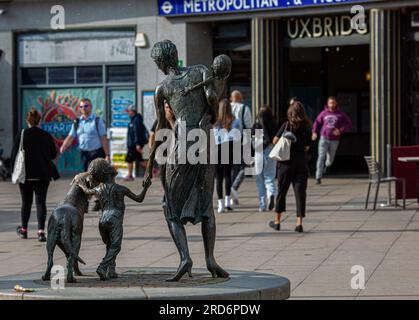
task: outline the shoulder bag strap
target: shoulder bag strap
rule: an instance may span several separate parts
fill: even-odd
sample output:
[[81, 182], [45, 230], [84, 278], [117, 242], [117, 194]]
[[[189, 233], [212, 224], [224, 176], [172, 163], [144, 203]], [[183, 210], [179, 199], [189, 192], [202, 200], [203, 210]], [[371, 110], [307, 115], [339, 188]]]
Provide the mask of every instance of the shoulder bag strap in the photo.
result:
[[22, 129], [20, 142], [19, 143], [19, 151], [22, 151], [23, 150], [23, 146], [24, 132], [26, 130]]
[[99, 125], [100, 117], [95, 117], [95, 125], [97, 133], [100, 139], [99, 129]]

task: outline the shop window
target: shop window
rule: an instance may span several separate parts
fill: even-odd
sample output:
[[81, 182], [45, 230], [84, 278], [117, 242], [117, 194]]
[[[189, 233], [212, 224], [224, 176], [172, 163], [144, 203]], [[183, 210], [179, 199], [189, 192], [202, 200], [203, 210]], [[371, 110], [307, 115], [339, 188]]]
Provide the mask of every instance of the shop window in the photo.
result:
[[49, 84], [74, 84], [74, 68], [72, 67], [55, 67], [53, 68], [49, 68], [48, 70]]
[[77, 83], [80, 84], [87, 84], [102, 83], [103, 77], [103, 73], [102, 66], [87, 66], [85, 67], [77, 67], [76, 74], [77, 72]]
[[46, 84], [46, 69], [44, 68], [23, 68], [22, 71], [22, 84], [25, 85], [37, 85]]
[[135, 82], [135, 65], [117, 65], [113, 66], [108, 66], [107, 69], [107, 82], [113, 83], [130, 82]]

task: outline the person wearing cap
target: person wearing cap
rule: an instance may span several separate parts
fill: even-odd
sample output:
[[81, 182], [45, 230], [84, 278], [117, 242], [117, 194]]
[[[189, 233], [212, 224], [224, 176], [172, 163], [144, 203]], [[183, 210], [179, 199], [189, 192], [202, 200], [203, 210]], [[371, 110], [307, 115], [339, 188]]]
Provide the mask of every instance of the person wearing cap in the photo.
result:
[[130, 122], [128, 126], [127, 139], [127, 148], [126, 161], [128, 164], [128, 173], [124, 180], [127, 181], [134, 181], [133, 172], [133, 164], [135, 160], [145, 169], [147, 163], [143, 159], [142, 152], [143, 154], [143, 148], [148, 142], [149, 134], [145, 126], [143, 121], [143, 117], [137, 111], [137, 107], [134, 105], [129, 105], [127, 109], [128, 114], [130, 118]]

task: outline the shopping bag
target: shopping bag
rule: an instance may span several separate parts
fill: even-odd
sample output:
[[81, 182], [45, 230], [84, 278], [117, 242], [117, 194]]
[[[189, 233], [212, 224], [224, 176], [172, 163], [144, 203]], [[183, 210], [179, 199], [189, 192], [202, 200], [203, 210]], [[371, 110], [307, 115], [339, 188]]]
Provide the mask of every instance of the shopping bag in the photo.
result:
[[16, 184], [19, 183], [24, 183], [25, 181], [25, 177], [26, 173], [25, 168], [25, 152], [23, 148], [23, 142], [24, 130], [22, 130], [21, 137], [19, 145], [19, 149], [15, 160], [14, 167], [12, 175], [12, 183]]
[[286, 138], [285, 133], [287, 133], [288, 123], [287, 125], [284, 132], [277, 143], [276, 143], [274, 147], [271, 151], [269, 155], [269, 157], [278, 161], [286, 161], [290, 160], [290, 155], [291, 143], [292, 143], [290, 139]]

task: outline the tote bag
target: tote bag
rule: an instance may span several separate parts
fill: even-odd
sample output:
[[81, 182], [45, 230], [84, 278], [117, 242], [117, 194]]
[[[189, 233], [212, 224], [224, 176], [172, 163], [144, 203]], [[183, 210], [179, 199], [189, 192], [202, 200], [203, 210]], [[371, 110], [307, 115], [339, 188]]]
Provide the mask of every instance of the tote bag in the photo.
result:
[[278, 161], [285, 161], [290, 160], [290, 156], [291, 142], [290, 140], [284, 137], [284, 135], [287, 131], [288, 126], [288, 122], [284, 132], [284, 133], [271, 151], [269, 155], [269, 157]]
[[23, 147], [23, 142], [24, 130], [22, 130], [21, 137], [19, 145], [19, 149], [15, 160], [13, 173], [12, 176], [12, 183], [16, 184], [19, 183], [24, 183], [25, 181], [25, 153]]

